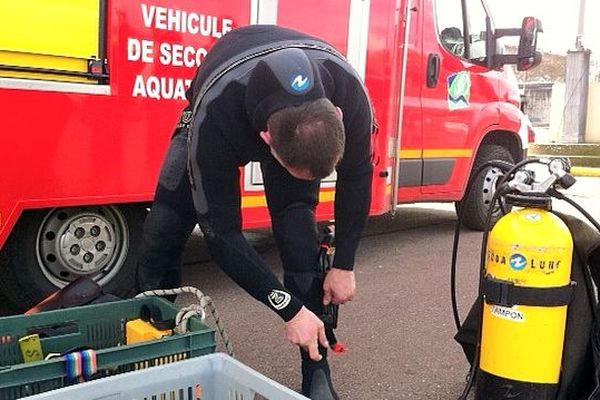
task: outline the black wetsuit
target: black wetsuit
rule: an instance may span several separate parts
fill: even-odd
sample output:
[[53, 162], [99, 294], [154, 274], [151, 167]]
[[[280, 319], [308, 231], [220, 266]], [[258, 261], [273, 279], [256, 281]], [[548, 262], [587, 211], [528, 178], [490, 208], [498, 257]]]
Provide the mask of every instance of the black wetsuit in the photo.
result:
[[[138, 272], [141, 289], [174, 287], [180, 284], [181, 252], [188, 236], [196, 223], [200, 225], [214, 261], [236, 282], [254, 297], [274, 310], [286, 321], [292, 318], [304, 304], [318, 315], [322, 296], [321, 277], [316, 273], [318, 260], [318, 239], [314, 211], [318, 198], [319, 182], [295, 179], [272, 157], [268, 147], [259, 136], [259, 132], [266, 129], [266, 119], [273, 112], [283, 107], [325, 96], [342, 109], [346, 138], [344, 154], [338, 166], [335, 200], [336, 247], [334, 267], [352, 271], [357, 244], [368, 214], [372, 174], [370, 136], [373, 124], [370, 104], [363, 86], [353, 69], [326, 43], [302, 33], [274, 26], [251, 26], [231, 31], [216, 43], [197, 72], [187, 96], [189, 102], [176, 129], [162, 169], [154, 204], [145, 225], [143, 253]], [[251, 161], [260, 161], [274, 236], [279, 249], [284, 270], [285, 287], [241, 234], [240, 167]], [[265, 68], [264, 59], [291, 48], [298, 48], [308, 56], [315, 70], [313, 88], [300, 95], [282, 89]], [[188, 157], [188, 143], [193, 190], [185, 170]], [[286, 62], [285, 57], [278, 61], [277, 68]]]

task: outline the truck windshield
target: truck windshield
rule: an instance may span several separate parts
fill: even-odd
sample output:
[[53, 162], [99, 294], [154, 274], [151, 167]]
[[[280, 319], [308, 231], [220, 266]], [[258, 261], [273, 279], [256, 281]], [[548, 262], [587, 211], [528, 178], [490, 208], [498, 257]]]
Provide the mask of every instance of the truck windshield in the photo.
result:
[[486, 20], [487, 14], [482, 4], [481, 0], [465, 0], [467, 5], [467, 15], [469, 37], [467, 42], [468, 52], [468, 58], [472, 61], [480, 63], [486, 61], [486, 34], [487, 36]]
[[436, 19], [438, 32], [442, 45], [452, 53], [460, 57], [464, 57], [465, 52], [463, 28], [464, 28], [462, 9], [462, 0], [436, 0]]
[[[438, 32], [442, 45], [451, 52], [460, 57], [479, 64], [484, 64], [487, 58], [486, 49], [486, 19], [487, 15], [486, 10], [481, 0], [436, 0], [436, 19]], [[463, 2], [465, 6], [463, 9]]]

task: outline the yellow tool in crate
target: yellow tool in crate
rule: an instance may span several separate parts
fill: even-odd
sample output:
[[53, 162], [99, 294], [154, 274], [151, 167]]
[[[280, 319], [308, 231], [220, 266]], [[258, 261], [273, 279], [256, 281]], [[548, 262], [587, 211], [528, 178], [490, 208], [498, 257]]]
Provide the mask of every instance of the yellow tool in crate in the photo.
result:
[[172, 335], [175, 324], [175, 320], [162, 320], [160, 308], [144, 305], [141, 310], [139, 319], [131, 320], [126, 323], [126, 344], [130, 344], [163, 338]]
[[24, 364], [25, 363], [44, 360], [44, 358], [39, 335], [37, 334], [32, 334], [23, 337], [19, 339], [19, 345], [23, 359]]

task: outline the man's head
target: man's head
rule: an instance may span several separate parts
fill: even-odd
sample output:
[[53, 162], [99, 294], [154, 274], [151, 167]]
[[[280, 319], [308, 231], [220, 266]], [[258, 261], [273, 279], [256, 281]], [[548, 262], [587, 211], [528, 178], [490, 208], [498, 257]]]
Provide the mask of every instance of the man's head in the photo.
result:
[[267, 121], [268, 131], [261, 132], [261, 137], [270, 146], [273, 156], [295, 177], [301, 179], [321, 179], [331, 174], [342, 156], [344, 148], [345, 136], [341, 110], [337, 108], [326, 98], [322, 98], [295, 106], [286, 107], [271, 114]]

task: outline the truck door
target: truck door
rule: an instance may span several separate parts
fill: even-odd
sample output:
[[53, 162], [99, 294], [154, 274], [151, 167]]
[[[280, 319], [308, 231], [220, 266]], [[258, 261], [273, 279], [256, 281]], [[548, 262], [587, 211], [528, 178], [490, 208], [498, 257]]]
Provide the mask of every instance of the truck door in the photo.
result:
[[[422, 143], [422, 108], [421, 101], [422, 83], [425, 74], [422, 56], [423, 41], [421, 33], [423, 21], [422, 0], [406, 0], [401, 6], [401, 16], [408, 31], [408, 36], [406, 43], [402, 43], [401, 53], [398, 59], [403, 63], [406, 69], [404, 81], [399, 85], [402, 98], [401, 107], [401, 128], [398, 139], [399, 143], [397, 157], [399, 157], [398, 186], [398, 202], [402, 202], [419, 200], [423, 174]], [[397, 78], [402, 81], [402, 75]], [[408, 46], [404, 52], [404, 45]], [[402, 29], [401, 24], [397, 29]]]
[[26, 1], [3, 2], [0, 23], [4, 32], [11, 33], [0, 38], [0, 77], [15, 78], [28, 78], [66, 82], [98, 83], [108, 77], [104, 75], [105, 41], [105, 0], [82, 0], [75, 2], [68, 0], [58, 0], [50, 2], [42, 0], [28, 0]]
[[423, 27], [423, 63], [426, 73], [426, 78], [422, 80], [423, 134], [423, 183], [422, 192], [447, 197], [447, 193], [459, 191], [462, 186], [476, 148], [478, 144], [474, 138], [482, 136], [472, 134], [476, 130], [482, 130], [482, 123], [479, 119], [483, 110], [495, 95], [494, 80], [485, 76], [490, 72], [483, 64], [486, 56], [485, 42], [486, 20], [486, 13], [481, 0], [425, 0]]
[[302, 31], [320, 38], [329, 42], [339, 51], [345, 55], [347, 54], [348, 44], [348, 35], [350, 6], [351, 0], [317, 0], [287, 1], [283, 0], [278, 2], [277, 18], [277, 24], [283, 26]]

